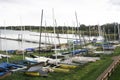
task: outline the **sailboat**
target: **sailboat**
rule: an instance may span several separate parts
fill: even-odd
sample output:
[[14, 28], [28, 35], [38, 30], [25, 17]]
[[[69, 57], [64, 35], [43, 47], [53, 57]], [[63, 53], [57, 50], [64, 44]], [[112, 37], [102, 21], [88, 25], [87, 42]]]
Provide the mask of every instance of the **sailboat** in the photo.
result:
[[[6, 48], [5, 53], [6, 53], [6, 55], [0, 54], [0, 57], [6, 57], [7, 60], [6, 60], [7, 61], [0, 64], [0, 70], [2, 70], [0, 71], [0, 79], [2, 79], [6, 77], [11, 75], [10, 67], [12, 69], [14, 67], [14, 68], [16, 67], [16, 68], [18, 68], [18, 66], [9, 63], [9, 61], [8, 58], [11, 56], [8, 56], [8, 52], [7, 52], [7, 43], [5, 44], [5, 48]], [[6, 26], [5, 26], [5, 22], [4, 22], [4, 31], [6, 33]], [[6, 40], [6, 34], [4, 34], [5, 40]], [[0, 32], [0, 35], [1, 35], [1, 32]], [[1, 36], [0, 36], [1, 37]], [[7, 41], [6, 41], [7, 42]]]
[[[31, 57], [25, 57], [25, 60], [32, 62], [41, 63], [39, 62], [44, 62], [47, 63], [45, 62], [52, 64], [56, 64], [56, 62], [60, 62], [60, 59], [53, 59], [42, 56], [37, 56], [33, 58]], [[40, 32], [39, 45], [39, 53], [40, 55], [41, 45], [41, 27], [40, 28]], [[41, 26], [42, 26], [43, 15], [43, 11], [42, 9], [41, 18]], [[56, 48], [56, 43], [55, 45], [55, 50]], [[56, 51], [55, 52], [56, 54]]]

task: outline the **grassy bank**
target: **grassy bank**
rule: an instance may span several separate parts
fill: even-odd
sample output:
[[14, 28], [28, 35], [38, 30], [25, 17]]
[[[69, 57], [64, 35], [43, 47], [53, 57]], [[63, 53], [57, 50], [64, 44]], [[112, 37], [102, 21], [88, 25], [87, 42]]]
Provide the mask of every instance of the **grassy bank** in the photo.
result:
[[46, 77], [32, 77], [24, 75], [24, 73], [22, 72], [16, 72], [14, 73], [10, 76], [4, 79], [5, 80], [14, 80], [12, 79], [17, 80], [94, 80], [108, 67], [112, 61], [110, 57], [105, 57], [103, 58], [102, 59], [102, 60], [92, 63], [89, 63], [85, 65], [81, 66], [79, 66], [79, 67], [75, 69], [70, 71], [70, 73], [56, 73], [52, 72], [54, 73], [49, 73], [49, 76], [45, 78]]
[[[120, 76], [119, 78], [120, 74], [120, 65], [118, 65], [118, 66], [112, 74], [109, 79], [110, 80], [120, 80]], [[115, 54], [113, 55], [119, 55], [120, 53], [120, 47], [117, 47], [115, 51]]]
[[[120, 47], [117, 47], [112, 55], [100, 55], [101, 58], [102, 59], [93, 63], [89, 63], [84, 65], [82, 65], [77, 68], [70, 71], [70, 73], [54, 73], [56, 72], [50, 73], [49, 72], [48, 77], [32, 77], [24, 75], [24, 73], [22, 72], [16, 72], [14, 73], [10, 76], [5, 78], [4, 80], [96, 80], [97, 77], [109, 66], [112, 62], [112, 61], [111, 57], [114, 56], [119, 55], [120, 49]], [[111, 77], [110, 80], [116, 80], [120, 80], [120, 79], [118, 79], [119, 77], [120, 69], [119, 71], [120, 65], [115, 71]], [[22, 59], [22, 55], [12, 55], [15, 56], [8, 60], [11, 61], [20, 60]], [[48, 56], [54, 53], [55, 52], [50, 52], [52, 53], [41, 54], [35, 53], [35, 54], [44, 56]], [[5, 59], [1, 60], [0, 61], [0, 62], [5, 61], [7, 60]]]
[[110, 80], [120, 80], [120, 65], [119, 65], [112, 74], [109, 79]]

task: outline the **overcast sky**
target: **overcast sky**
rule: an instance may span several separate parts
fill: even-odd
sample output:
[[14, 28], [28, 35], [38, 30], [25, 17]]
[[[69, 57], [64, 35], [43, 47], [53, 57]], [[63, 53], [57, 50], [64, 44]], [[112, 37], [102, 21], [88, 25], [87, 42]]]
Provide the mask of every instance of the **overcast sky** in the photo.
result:
[[81, 24], [91, 25], [100, 24], [100, 25], [102, 24], [114, 22], [119, 22], [120, 24], [120, 0], [0, 0], [0, 25], [4, 25], [8, 26], [13, 25], [40, 25], [41, 9], [45, 10], [44, 11], [44, 14], [43, 25], [46, 23], [44, 23], [46, 20], [47, 25], [52, 25], [53, 21], [52, 16], [52, 10], [54, 7], [54, 11], [56, 22], [57, 20], [57, 25], [72, 25], [76, 26], [75, 11], [77, 12], [78, 20]]

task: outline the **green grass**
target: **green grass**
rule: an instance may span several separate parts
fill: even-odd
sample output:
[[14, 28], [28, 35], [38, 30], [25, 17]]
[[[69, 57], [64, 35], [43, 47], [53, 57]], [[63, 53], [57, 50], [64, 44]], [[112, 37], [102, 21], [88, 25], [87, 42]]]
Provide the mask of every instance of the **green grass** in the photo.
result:
[[119, 65], [112, 74], [109, 79], [110, 80], [120, 80], [120, 65]]
[[[79, 67], [75, 69], [70, 71], [70, 73], [56, 73], [52, 72], [54, 73], [49, 73], [49, 76], [45, 78], [46, 77], [32, 77], [24, 75], [24, 73], [22, 72], [16, 72], [14, 73], [10, 76], [5, 78], [4, 80], [94, 80], [108, 67], [112, 61], [110, 57], [107, 57], [103, 59], [93, 63], [89, 63], [85, 65], [79, 66]], [[15, 57], [14, 61], [16, 59]]]
[[[109, 79], [110, 80], [120, 80], [120, 65], [118, 65], [118, 66], [112, 74]], [[117, 47], [116, 50], [115, 50], [113, 55], [116, 56], [116, 55], [120, 55], [120, 47]]]
[[87, 74], [84, 74], [82, 78], [79, 80], [96, 80], [97, 77], [109, 66], [112, 62], [113, 61], [109, 58], [108, 58], [101, 60], [91, 64], [92, 65], [89, 65], [83, 69], [87, 69], [88, 70], [85, 72], [83, 72]]
[[[116, 51], [111, 55], [100, 55], [101, 58], [102, 59], [93, 63], [89, 63], [85, 65], [82, 65], [77, 68], [70, 71], [70, 73], [54, 73], [56, 72], [50, 73], [49, 72], [48, 77], [33, 77], [27, 76], [22, 72], [16, 72], [14, 73], [10, 76], [5, 78], [4, 80], [96, 80], [97, 77], [109, 66], [112, 62], [112, 61], [111, 57], [114, 56], [119, 55], [120, 49], [120, 47], [118, 47], [114, 50]], [[120, 79], [116, 78], [116, 79], [113, 78], [117, 76], [119, 77], [120, 69], [119, 71], [120, 66], [116, 69], [117, 71], [118, 72], [114, 71], [117, 73], [114, 73], [115, 75], [114, 74], [112, 79], [112, 75], [110, 80], [116, 80], [120, 80]], [[8, 60], [12, 61], [13, 59], [13, 61], [18, 59], [22, 59], [22, 55], [13, 55], [16, 56]], [[48, 56], [54, 53], [55, 52], [52, 52], [50, 53], [43, 54], [33, 53], [37, 55], [45, 56], [47, 55]], [[6, 61], [6, 59], [2, 60], [0, 60], [2, 63], [2, 61]]]
[[115, 56], [120, 55], [120, 47], [119, 46], [115, 48], [113, 56]]

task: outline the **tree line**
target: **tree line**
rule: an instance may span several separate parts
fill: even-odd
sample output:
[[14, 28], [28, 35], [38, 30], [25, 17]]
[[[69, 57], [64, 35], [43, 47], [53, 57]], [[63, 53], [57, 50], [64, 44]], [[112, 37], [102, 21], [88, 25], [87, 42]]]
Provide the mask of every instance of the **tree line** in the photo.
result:
[[[87, 26], [83, 24], [81, 24], [81, 25], [77, 27], [71, 26], [57, 26], [55, 27], [56, 31], [56, 33], [64, 34], [67, 33], [71, 33], [69, 34], [73, 33], [76, 34], [80, 33], [78, 34], [91, 35], [98, 35], [98, 27], [101, 27], [101, 32], [107, 34], [118, 34], [118, 24], [120, 27], [120, 24], [116, 23], [108, 23], [100, 26], [98, 25], [91, 25]], [[40, 30], [39, 31], [40, 27], [41, 27], [43, 33], [44, 32], [49, 32], [53, 33], [53, 28], [54, 30], [53, 26], [6, 26], [7, 27], [1, 26], [0, 29], [16, 30], [26, 30], [39, 32]]]

